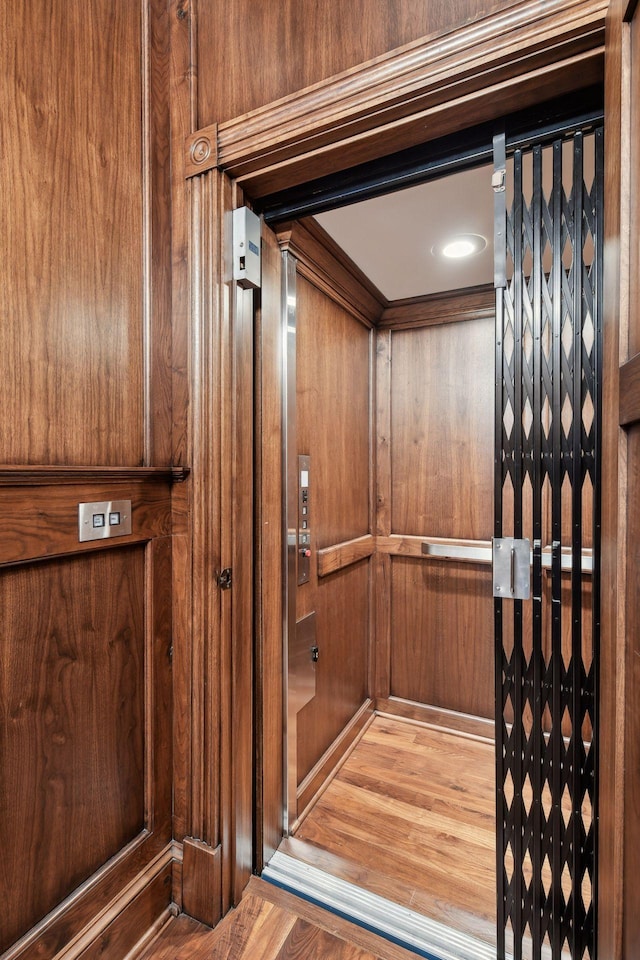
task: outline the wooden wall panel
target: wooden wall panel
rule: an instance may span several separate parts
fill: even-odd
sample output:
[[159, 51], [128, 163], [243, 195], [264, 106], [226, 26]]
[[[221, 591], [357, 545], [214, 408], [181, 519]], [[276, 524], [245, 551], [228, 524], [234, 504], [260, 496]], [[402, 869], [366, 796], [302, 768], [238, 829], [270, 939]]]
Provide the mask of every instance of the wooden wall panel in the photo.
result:
[[0, 575], [0, 602], [3, 612], [0, 665], [1, 678], [3, 783], [0, 829], [4, 894], [0, 949], [5, 949], [143, 829], [145, 822], [145, 771], [144, 622], [145, 574], [144, 547], [133, 547], [73, 558], [66, 558], [5, 570]]
[[[640, 654], [638, 626], [640, 615], [640, 426], [637, 405], [627, 437], [626, 481], [626, 579], [624, 705], [623, 709], [624, 723], [624, 824], [616, 823], [616, 839], [622, 838], [624, 850], [623, 871], [624, 901], [618, 906], [622, 911], [622, 959], [626, 960], [640, 954], [640, 887], [637, 874], [637, 852], [640, 846]], [[623, 28], [623, 50], [629, 57], [623, 104], [629, 112], [628, 129], [623, 128], [623, 162], [628, 148], [629, 160], [628, 182], [623, 173], [623, 191], [628, 187], [629, 209], [621, 212], [622, 222], [621, 241], [629, 243], [629, 260], [623, 252], [623, 269], [629, 284], [628, 342], [627, 353], [622, 352], [622, 359], [635, 358], [640, 350], [640, 280], [638, 276], [640, 261], [640, 157], [638, 153], [638, 139], [640, 135], [640, 5], [631, 1], [625, 6], [628, 22]], [[625, 381], [620, 377], [620, 408], [624, 408], [628, 398], [624, 396]], [[619, 722], [613, 736], [621, 738]]]
[[21, 0], [16, 4], [0, 6], [0, 111], [3, 117], [0, 210], [0, 409], [9, 413], [0, 437], [0, 463], [141, 464], [144, 456], [143, 361], [143, 261], [145, 181], [143, 171], [141, 4], [96, 0]]
[[[316, 696], [298, 713], [298, 784], [302, 781], [358, 710], [367, 695], [367, 674], [369, 635], [369, 561], [364, 561], [324, 578], [318, 583], [313, 604], [317, 614], [317, 639], [320, 655], [316, 671]], [[298, 589], [303, 594], [307, 586]]]
[[[200, 0], [198, 7], [198, 38], [199, 84], [198, 123], [200, 127], [237, 116], [421, 37], [449, 30], [511, 5], [513, 0], [458, 0], [455, 4], [444, 0], [396, 0], [383, 4], [373, 0], [355, 0], [347, 5], [337, 0], [319, 4], [309, 0], [282, 0], [278, 4], [241, 0], [221, 4], [208, 0]], [[211, 55], [218, 48], [220, 36], [226, 39], [224, 54]]]
[[311, 456], [311, 493], [313, 505], [312, 547], [319, 549], [369, 533], [369, 403], [370, 331], [307, 281], [299, 277], [297, 284], [297, 381], [298, 453]]
[[640, 909], [640, 892], [638, 888], [636, 855], [640, 842], [640, 712], [638, 705], [640, 694], [640, 640], [637, 627], [637, 619], [640, 608], [640, 512], [637, 505], [640, 501], [640, 426], [635, 425], [629, 436], [629, 481], [628, 494], [629, 504], [635, 505], [630, 509], [626, 543], [628, 568], [627, 577], [627, 620], [628, 624], [625, 705], [624, 842], [624, 871], [625, 907], [623, 919], [624, 960], [636, 956], [640, 948], [640, 921], [637, 914]]
[[310, 582], [297, 588], [297, 619], [313, 611], [317, 612], [317, 642], [321, 655], [316, 669], [317, 689], [315, 699], [298, 714], [298, 784], [302, 781], [360, 707], [366, 695], [369, 636], [369, 564], [367, 560], [320, 579], [317, 575], [317, 550], [369, 533], [370, 412], [369, 407], [370, 360], [371, 331], [307, 280], [297, 277], [297, 452], [311, 456], [310, 484], [312, 555]]
[[442, 561], [425, 561], [396, 557], [392, 561], [391, 596], [392, 635], [391, 694], [395, 696], [490, 718], [494, 713], [493, 621], [492, 583], [490, 569], [473, 564]]
[[493, 465], [494, 323], [489, 318], [392, 333], [391, 388], [391, 466], [392, 486], [391, 533], [473, 539], [491, 539], [493, 527]]

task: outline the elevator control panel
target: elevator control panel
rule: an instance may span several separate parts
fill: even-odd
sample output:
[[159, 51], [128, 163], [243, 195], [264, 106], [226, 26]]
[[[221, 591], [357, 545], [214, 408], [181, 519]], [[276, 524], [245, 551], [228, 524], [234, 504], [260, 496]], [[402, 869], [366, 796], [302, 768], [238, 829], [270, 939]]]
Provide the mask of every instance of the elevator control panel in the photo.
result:
[[310, 578], [311, 536], [310, 489], [310, 456], [301, 454], [298, 459], [298, 584], [300, 585], [308, 582]]
[[115, 500], [102, 502], [87, 502], [78, 504], [78, 538], [80, 542], [130, 535], [132, 531], [132, 512], [130, 500]]

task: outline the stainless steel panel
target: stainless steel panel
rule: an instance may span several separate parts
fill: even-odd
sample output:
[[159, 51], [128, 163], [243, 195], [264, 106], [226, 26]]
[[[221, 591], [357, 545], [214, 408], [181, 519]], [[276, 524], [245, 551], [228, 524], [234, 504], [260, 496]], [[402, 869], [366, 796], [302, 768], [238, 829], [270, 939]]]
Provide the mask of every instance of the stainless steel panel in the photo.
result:
[[517, 539], [509, 537], [493, 539], [493, 595], [498, 598], [528, 600], [530, 596], [530, 563], [531, 547], [529, 539]]
[[80, 542], [118, 537], [132, 534], [132, 509], [130, 500], [115, 500], [117, 501], [93, 502], [87, 502], [78, 504], [78, 537]]
[[297, 554], [298, 562], [297, 584], [301, 585], [308, 582], [310, 578], [311, 538], [310, 471], [310, 457], [306, 455], [298, 455], [298, 550]]
[[289, 651], [289, 687], [290, 709], [297, 714], [316, 694], [316, 666], [317, 656], [316, 633], [316, 616], [315, 611], [296, 623], [294, 642]]

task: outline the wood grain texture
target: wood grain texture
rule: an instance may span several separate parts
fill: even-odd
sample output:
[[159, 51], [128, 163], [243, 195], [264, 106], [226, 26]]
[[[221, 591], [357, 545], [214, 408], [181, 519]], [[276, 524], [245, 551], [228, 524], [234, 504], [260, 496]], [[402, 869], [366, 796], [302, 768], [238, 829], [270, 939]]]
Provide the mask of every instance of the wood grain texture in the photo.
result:
[[[623, 257], [623, 265], [629, 285], [628, 310], [628, 356], [632, 358], [620, 370], [620, 412], [629, 405], [627, 422], [634, 421], [627, 438], [626, 542], [625, 607], [625, 621], [626, 631], [624, 689], [624, 829], [622, 956], [626, 959], [640, 952], [640, 892], [634, 867], [635, 853], [640, 843], [640, 720], [637, 702], [640, 691], [640, 645], [637, 628], [640, 611], [640, 580], [638, 572], [640, 533], [640, 431], [637, 422], [639, 414], [637, 400], [637, 352], [640, 348], [640, 283], [638, 275], [640, 212], [640, 159], [638, 155], [638, 138], [640, 130], [640, 12], [632, 3], [625, 12], [629, 22], [624, 28], [623, 43], [628, 44], [626, 51], [630, 58], [624, 106], [629, 110], [628, 128], [623, 127], [624, 147], [629, 157], [628, 187], [629, 193], [628, 215], [629, 262]], [[627, 377], [632, 372], [631, 384]], [[627, 238], [623, 231], [621, 241]]]
[[527, 0], [443, 37], [421, 40], [271, 104], [218, 125], [219, 163], [254, 198], [459, 130], [473, 122], [482, 122], [601, 80], [605, 0], [560, 0], [542, 7], [531, 0]]
[[627, 357], [626, 330], [629, 306], [629, 227], [628, 214], [631, 204], [626, 173], [630, 170], [628, 113], [630, 96], [627, 39], [623, 56], [623, 20], [625, 0], [612, 0], [607, 16], [605, 92], [605, 243], [609, 253], [605, 262], [605, 284], [609, 294], [604, 298], [603, 321], [604, 330], [602, 490], [602, 586], [600, 722], [599, 832], [598, 955], [615, 960], [623, 958], [622, 934], [625, 893], [623, 886], [624, 829], [625, 671], [625, 572], [627, 457], [625, 432], [619, 430], [619, 359]]
[[[197, 80], [192, 42], [195, 26], [190, 5], [180, 0], [172, 0], [169, 6], [171, 173], [171, 279], [172, 347], [171, 359], [172, 393], [171, 443], [174, 463], [193, 464], [192, 414], [197, 393], [193, 395], [192, 341], [194, 336], [193, 306], [190, 271], [194, 261], [189, 257], [193, 186], [184, 179], [184, 141], [196, 125], [194, 103]], [[192, 714], [190, 709], [193, 679], [193, 648], [194, 644], [192, 596], [193, 548], [191, 537], [191, 526], [194, 490], [199, 488], [195, 482], [172, 490], [172, 522], [174, 549], [173, 578], [171, 586], [174, 630], [174, 650], [173, 665], [175, 710], [173, 720], [174, 765], [173, 770], [174, 805], [173, 810], [173, 836], [180, 840], [191, 832], [191, 802]], [[181, 885], [174, 881], [175, 902], [180, 903]]]
[[298, 450], [299, 454], [310, 454], [314, 525], [312, 529], [312, 549], [322, 549], [369, 533], [369, 397], [369, 331], [306, 280], [299, 277], [297, 285], [297, 396]]
[[494, 325], [489, 318], [392, 333], [391, 390], [391, 417], [392, 533], [485, 540], [492, 536], [493, 496], [493, 379]]
[[394, 697], [376, 699], [375, 706], [377, 715], [395, 717], [406, 720], [412, 720], [439, 730], [462, 734], [468, 737], [482, 739], [492, 743], [495, 739], [495, 727], [494, 720], [427, 705]]
[[318, 577], [323, 577], [338, 570], [371, 556], [375, 549], [375, 538], [369, 534], [361, 537], [319, 550], [317, 556], [317, 569]]
[[368, 603], [369, 563], [364, 560], [319, 581], [316, 592], [314, 606], [317, 616], [317, 639], [320, 657], [316, 670], [316, 696], [298, 713], [298, 783], [300, 784], [361, 706], [367, 695], [368, 640], [369, 636]]
[[375, 514], [376, 550], [373, 565], [373, 586], [375, 593], [375, 615], [373, 623], [373, 646], [372, 663], [373, 673], [371, 691], [372, 695], [386, 697], [390, 692], [391, 634], [391, 612], [389, 603], [391, 576], [391, 560], [379, 553], [377, 545], [380, 537], [388, 537], [391, 533], [392, 482], [391, 477], [391, 354], [392, 334], [389, 330], [376, 333], [375, 350], [375, 449], [374, 454], [375, 476]]
[[91, 943], [77, 955], [77, 960], [109, 960], [113, 957], [124, 957], [135, 951], [146, 931], [152, 930], [160, 918], [166, 922], [169, 918], [169, 905], [171, 901], [171, 865], [168, 865], [152, 879], [122, 911], [118, 913]]
[[221, 846], [214, 848], [200, 841], [186, 837], [183, 842], [182, 889], [182, 903], [184, 911], [190, 916], [212, 927], [220, 920], [222, 899], [221, 890]]
[[405, 722], [377, 717], [291, 840], [284, 843], [283, 849], [340, 877], [489, 942], [495, 942], [495, 832], [494, 757], [491, 744]]
[[494, 708], [493, 624], [492, 584], [490, 569], [467, 563], [432, 561], [425, 563], [411, 559], [394, 558], [392, 562], [391, 587], [392, 634], [391, 669], [391, 695], [484, 717], [492, 716]]
[[373, 717], [373, 702], [367, 698], [353, 717], [344, 727], [328, 749], [309, 772], [299, 786], [297, 796], [297, 810], [300, 818], [304, 817], [305, 812], [332, 777], [359, 738], [361, 734]]
[[5, 896], [0, 945], [4, 950], [140, 832], [145, 825], [144, 786], [144, 726], [145, 722], [144, 653], [144, 549], [137, 547], [67, 560], [59, 560], [4, 572], [0, 578], [4, 624], [2, 639], [2, 750], [5, 784], [0, 825]]
[[139, 960], [256, 960], [292, 960], [312, 957], [318, 960], [411, 960], [414, 954], [291, 894], [253, 876], [240, 906], [225, 917], [216, 929], [212, 930], [184, 915], [173, 919], [141, 956]]
[[171, 130], [170, 13], [168, 4], [162, 0], [147, 0], [143, 10], [144, 39], [142, 109], [143, 139], [142, 173], [144, 194], [143, 215], [143, 319], [144, 463], [149, 464], [169, 464], [173, 463], [171, 435], [172, 409], [172, 381], [171, 166]]
[[457, 322], [495, 316], [495, 291], [492, 285], [476, 287], [391, 302], [384, 310], [377, 325], [381, 329], [390, 329], [394, 330], [445, 323], [448, 321]]
[[289, 251], [296, 257], [298, 274], [304, 277], [334, 301], [368, 326], [377, 323], [387, 303], [386, 298], [333, 240], [314, 218], [310, 217], [292, 223], [278, 225], [277, 235], [281, 248]]
[[[298, 3], [285, 0], [276, 11], [267, 5], [255, 7], [244, 0], [234, 0], [221, 11], [209, 5], [201, 10], [199, 20], [199, 49], [202, 66], [199, 93], [199, 125], [204, 126], [217, 120], [227, 120], [375, 57], [420, 37], [445, 31], [504, 7], [496, 0], [464, 0], [453, 5], [441, 0], [426, 5], [416, 0], [403, 0], [392, 7], [378, 8], [368, 0], [358, 0], [347, 9], [334, 0], [319, 8], [308, 0]], [[229, 40], [225, 58], [216, 63], [206, 54], [220, 30]], [[248, 70], [243, 53], [247, 48], [268, 50], [268, 57], [255, 59], [254, 69]], [[269, 68], [275, 61], [280, 65], [278, 71]]]
[[[169, 535], [171, 528], [171, 490], [166, 484], [132, 482], [124, 483], [119, 481], [105, 486], [101, 483], [92, 486], [67, 484], [51, 486], [26, 487], [22, 486], [0, 487], [0, 564], [12, 564], [70, 553], [91, 552], [128, 543], [143, 542], [155, 537]], [[132, 504], [132, 534], [109, 541], [90, 541], [81, 544], [78, 539], [78, 504], [82, 502], [109, 501], [115, 499], [130, 499]]]
[[640, 354], [637, 354], [621, 366], [620, 373], [620, 402], [619, 421], [621, 426], [629, 426], [640, 420]]
[[0, 61], [3, 65], [2, 105], [6, 136], [2, 160], [0, 302], [0, 407], [11, 412], [0, 442], [1, 463], [142, 465], [144, 456], [143, 321], [143, 137], [141, 119], [142, 20], [140, 3], [37, 1], [3, 8], [0, 17]]
[[288, 892], [253, 876], [247, 888], [247, 895], [255, 895], [276, 905], [293, 912], [298, 916], [343, 939], [387, 960], [413, 960], [415, 955], [410, 951], [376, 935], [363, 927], [352, 923], [308, 901], [303, 900]]
[[635, 626], [640, 608], [640, 511], [637, 506], [640, 495], [640, 429], [636, 425], [629, 435], [629, 479], [628, 496], [630, 507], [628, 517], [627, 537], [626, 620], [629, 628], [624, 700], [625, 705], [624, 844], [624, 869], [623, 958], [631, 957], [640, 950], [640, 920], [638, 916], [640, 901], [633, 851], [637, 850], [640, 838], [640, 718], [637, 706], [640, 689], [640, 644]]
[[72, 467], [41, 465], [28, 466], [18, 465], [1, 465], [0, 470], [0, 487], [22, 486], [27, 487], [50, 485], [89, 483], [126, 483], [140, 481], [148, 481], [180, 483], [187, 479], [190, 468], [181, 466], [161, 467], [111, 467], [77, 466]]

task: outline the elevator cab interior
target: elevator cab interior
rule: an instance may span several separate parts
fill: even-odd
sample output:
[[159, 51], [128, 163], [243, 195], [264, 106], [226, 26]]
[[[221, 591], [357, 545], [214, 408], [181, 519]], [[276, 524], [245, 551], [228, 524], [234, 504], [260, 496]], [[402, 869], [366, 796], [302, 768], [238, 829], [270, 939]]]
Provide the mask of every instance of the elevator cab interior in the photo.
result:
[[[286, 576], [285, 827], [281, 845], [263, 869], [264, 878], [371, 926], [415, 950], [463, 960], [496, 956], [496, 653], [491, 544], [495, 531], [496, 397], [496, 317], [493, 166], [485, 160], [391, 193], [273, 226], [284, 256], [283, 317], [287, 332], [285, 375]], [[591, 650], [593, 488], [586, 484], [581, 506], [585, 532], [581, 552], [584, 657], [589, 669]], [[550, 490], [540, 493], [544, 514], [541, 568], [550, 580], [551, 519]], [[584, 180], [588, 194], [594, 182], [594, 136], [585, 136]], [[540, 955], [570, 957], [567, 941], [555, 952], [547, 935]], [[514, 521], [514, 489], [504, 495], [505, 527]], [[520, 510], [531, 529], [533, 494], [527, 487]], [[552, 192], [553, 170], [545, 153], [543, 194]], [[582, 252], [588, 270], [594, 258], [593, 238], [586, 237]], [[571, 589], [571, 566], [562, 566], [562, 597]], [[533, 272], [530, 254], [518, 266], [527, 285]], [[592, 904], [589, 876], [581, 889], [586, 913]], [[571, 196], [571, 157], [564, 167], [565, 196]], [[563, 270], [571, 276], [573, 255], [565, 243]], [[580, 735], [588, 754], [591, 732], [588, 716]], [[565, 617], [562, 650], [570, 649], [570, 624]], [[570, 798], [562, 795], [565, 823], [572, 816]], [[541, 260], [542, 276], [550, 277], [552, 263]], [[531, 182], [531, 157], [525, 150], [523, 162]], [[588, 801], [582, 817], [588, 829], [592, 814]], [[522, 956], [532, 956], [526, 934]], [[507, 928], [507, 955], [515, 948]], [[593, 403], [582, 421], [593, 420]]]

